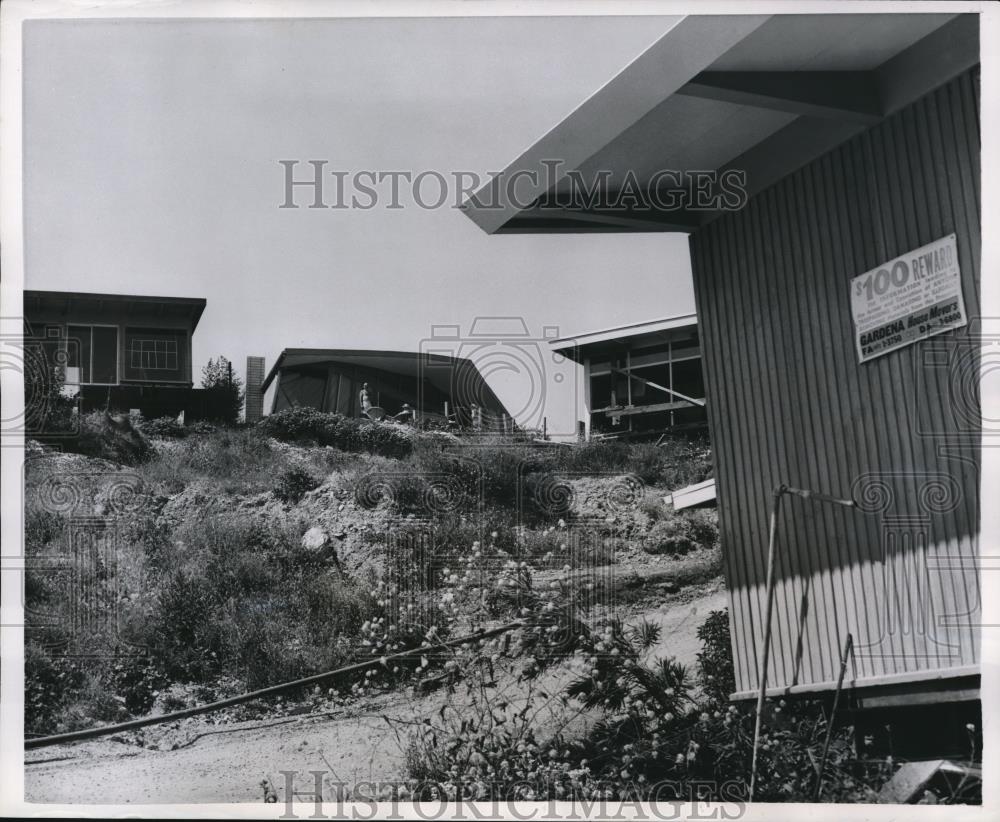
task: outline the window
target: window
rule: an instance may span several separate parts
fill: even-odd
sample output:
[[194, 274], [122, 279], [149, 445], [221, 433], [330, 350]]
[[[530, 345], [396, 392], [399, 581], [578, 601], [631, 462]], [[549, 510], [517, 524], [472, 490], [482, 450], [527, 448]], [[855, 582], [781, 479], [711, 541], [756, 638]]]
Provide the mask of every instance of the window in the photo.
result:
[[113, 326], [101, 326], [69, 325], [67, 331], [67, 367], [78, 369], [80, 384], [118, 384], [118, 328]]
[[188, 364], [190, 353], [187, 331], [179, 329], [143, 327], [129, 327], [125, 329], [123, 376], [126, 381], [179, 383], [189, 379]]
[[178, 352], [176, 339], [147, 339], [133, 336], [130, 340], [130, 368], [137, 369], [178, 370]]

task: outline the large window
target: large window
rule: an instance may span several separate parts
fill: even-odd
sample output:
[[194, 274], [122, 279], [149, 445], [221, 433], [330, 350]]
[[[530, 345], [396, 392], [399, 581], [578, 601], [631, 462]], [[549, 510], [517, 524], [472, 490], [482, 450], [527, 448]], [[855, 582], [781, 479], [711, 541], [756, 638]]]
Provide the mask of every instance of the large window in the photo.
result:
[[125, 332], [124, 377], [128, 380], [158, 382], [184, 382], [189, 378], [187, 368], [188, 345], [186, 332], [173, 329], [128, 327]]
[[171, 339], [149, 339], [138, 337], [132, 337], [129, 342], [130, 367], [134, 369], [140, 369], [177, 370], [178, 356], [177, 340]]
[[67, 348], [67, 367], [78, 370], [80, 384], [118, 384], [118, 327], [108, 326], [70, 325], [67, 330], [68, 341]]

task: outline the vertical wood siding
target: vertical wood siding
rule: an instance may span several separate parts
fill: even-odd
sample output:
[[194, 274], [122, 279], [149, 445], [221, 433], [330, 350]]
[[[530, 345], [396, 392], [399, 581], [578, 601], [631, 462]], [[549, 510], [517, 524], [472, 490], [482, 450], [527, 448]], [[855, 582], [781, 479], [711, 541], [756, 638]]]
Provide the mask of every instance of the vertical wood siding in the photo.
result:
[[[978, 661], [979, 584], [977, 571], [979, 516], [978, 341], [980, 241], [978, 70], [961, 76], [752, 198], [744, 209], [712, 222], [690, 238], [705, 362], [709, 416], [714, 445], [724, 563], [729, 591], [738, 693], [756, 689], [762, 642], [768, 520], [774, 486], [782, 483], [858, 499], [862, 510], [853, 511], [785, 497], [780, 524], [770, 687], [831, 686], [848, 631], [854, 635], [856, 652], [847, 676], [857, 684], [972, 672]], [[849, 296], [850, 279], [898, 255], [955, 232], [969, 326], [914, 344], [861, 365], [857, 361]]]

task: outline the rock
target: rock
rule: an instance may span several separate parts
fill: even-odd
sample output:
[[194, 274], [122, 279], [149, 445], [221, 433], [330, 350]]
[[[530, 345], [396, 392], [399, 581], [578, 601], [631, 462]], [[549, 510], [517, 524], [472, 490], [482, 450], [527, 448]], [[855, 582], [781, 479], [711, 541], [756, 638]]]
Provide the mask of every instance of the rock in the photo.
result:
[[321, 551], [327, 544], [329, 539], [325, 531], [318, 526], [313, 526], [304, 533], [301, 543], [303, 548], [310, 551]]

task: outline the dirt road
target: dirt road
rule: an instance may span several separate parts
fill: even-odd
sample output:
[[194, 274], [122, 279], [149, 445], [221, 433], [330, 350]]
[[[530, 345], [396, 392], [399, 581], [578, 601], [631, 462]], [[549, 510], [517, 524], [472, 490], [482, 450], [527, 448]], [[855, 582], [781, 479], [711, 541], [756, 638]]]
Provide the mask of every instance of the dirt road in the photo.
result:
[[[404, 779], [407, 729], [424, 717], [433, 717], [452, 696], [442, 691], [418, 698], [402, 693], [385, 694], [324, 713], [221, 725], [212, 724], [211, 717], [197, 717], [167, 726], [146, 728], [142, 747], [131, 740], [110, 738], [28, 752], [25, 774], [25, 799], [30, 802], [103, 803], [254, 802], [264, 800], [263, 780], [267, 780], [281, 802], [285, 799], [286, 771], [298, 772], [294, 784], [297, 791], [311, 791], [314, 777], [308, 771], [323, 771], [323, 796], [328, 800], [336, 796], [337, 785]], [[700, 646], [695, 633], [710, 611], [725, 607], [725, 592], [719, 579], [689, 588], [661, 606], [649, 600], [627, 609], [629, 623], [643, 617], [662, 626], [661, 639], [649, 656], [672, 656], [693, 667]], [[546, 690], [553, 694], [570, 674], [564, 668], [546, 673]], [[504, 684], [504, 698], [518, 698], [510, 692], [519, 687], [512, 679]], [[553, 704], [551, 721], [558, 721], [559, 705]]]

